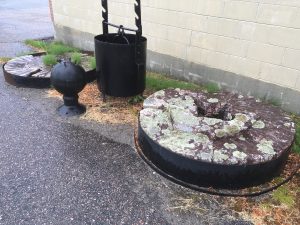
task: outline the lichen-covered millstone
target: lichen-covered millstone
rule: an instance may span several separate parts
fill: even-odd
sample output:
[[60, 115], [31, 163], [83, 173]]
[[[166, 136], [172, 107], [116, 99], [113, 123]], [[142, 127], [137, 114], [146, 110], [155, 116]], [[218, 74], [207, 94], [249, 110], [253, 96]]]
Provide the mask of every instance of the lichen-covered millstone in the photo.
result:
[[161, 147], [186, 158], [215, 165], [249, 166], [254, 165], [265, 164], [286, 155], [290, 148], [294, 140], [295, 132], [295, 126], [291, 118], [280, 109], [276, 107], [263, 103], [251, 96], [244, 96], [228, 92], [224, 92], [212, 94], [201, 92], [195, 92], [177, 89], [167, 89], [155, 93], [149, 97], [144, 102], [144, 109], [140, 112], [139, 123], [139, 127], [147, 136]]

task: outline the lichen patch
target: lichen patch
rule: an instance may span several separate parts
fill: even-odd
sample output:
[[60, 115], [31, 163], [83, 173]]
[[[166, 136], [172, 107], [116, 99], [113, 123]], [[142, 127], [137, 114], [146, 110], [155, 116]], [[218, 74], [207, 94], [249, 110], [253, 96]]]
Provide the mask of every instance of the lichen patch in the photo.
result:
[[203, 119], [203, 122], [210, 126], [212, 126], [216, 124], [224, 122], [222, 121], [224, 120], [214, 118], [210, 118], [206, 117]]
[[219, 99], [215, 98], [209, 98], [207, 101], [207, 102], [212, 103], [218, 103], [219, 101]]
[[252, 125], [253, 128], [257, 129], [261, 129], [265, 128], [265, 123], [263, 121], [259, 120], [260, 121], [255, 121]]
[[273, 141], [268, 140], [264, 139], [260, 141], [258, 145], [257, 143], [258, 152], [259, 151], [265, 154], [271, 155], [275, 155], [277, 153], [274, 150], [273, 145]]
[[233, 154], [234, 157], [241, 160], [245, 160], [247, 156], [248, 155], [243, 152], [239, 151], [234, 151]]
[[225, 142], [224, 147], [227, 149], [232, 149], [232, 150], [237, 148], [237, 146], [235, 144], [231, 143], [232, 144], [226, 143]]
[[229, 159], [228, 152], [225, 150], [215, 150], [214, 153], [213, 157], [213, 161], [217, 163], [222, 163], [227, 160]]
[[284, 123], [284, 126], [289, 127], [291, 127], [291, 123]]

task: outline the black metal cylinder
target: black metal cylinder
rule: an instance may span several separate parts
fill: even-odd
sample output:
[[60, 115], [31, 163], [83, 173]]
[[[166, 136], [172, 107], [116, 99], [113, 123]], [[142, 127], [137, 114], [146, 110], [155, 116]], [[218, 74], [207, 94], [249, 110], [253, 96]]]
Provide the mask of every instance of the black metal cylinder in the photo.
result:
[[101, 92], [108, 95], [118, 97], [126, 97], [141, 94], [145, 90], [146, 62], [147, 40], [145, 37], [141, 37], [139, 41], [137, 41], [137, 35], [130, 34], [126, 34], [126, 39], [128, 40], [129, 44], [122, 42], [117, 38], [118, 34], [114, 33], [106, 34], [95, 36], [95, 45], [96, 67], [98, 86]]

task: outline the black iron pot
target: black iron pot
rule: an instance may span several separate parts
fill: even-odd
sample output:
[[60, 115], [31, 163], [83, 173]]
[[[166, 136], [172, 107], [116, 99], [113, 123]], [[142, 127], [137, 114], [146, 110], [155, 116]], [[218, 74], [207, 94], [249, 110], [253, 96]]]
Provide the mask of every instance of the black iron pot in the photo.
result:
[[95, 50], [97, 70], [98, 87], [103, 94], [119, 97], [126, 97], [141, 94], [145, 89], [146, 64], [146, 60], [147, 38], [141, 37], [138, 51], [140, 51], [138, 62], [136, 59], [136, 55], [137, 47], [135, 42], [136, 36], [132, 34], [126, 34], [127, 43], [122, 43], [122, 39], [117, 40], [117, 34], [107, 34], [105, 35], [100, 35], [95, 37]]
[[[136, 15], [135, 22], [137, 29], [128, 28], [121, 25], [116, 25], [108, 22], [108, 11], [107, 0], [102, 0], [102, 4], [103, 10], [102, 14], [103, 20], [102, 24], [103, 30], [103, 34], [95, 37], [95, 46], [96, 68], [97, 78], [99, 90], [102, 92], [104, 99], [106, 94], [111, 96], [120, 97], [127, 97], [142, 94], [145, 89], [146, 63], [146, 59], [147, 39], [142, 36], [141, 9], [141, 5], [140, 0], [136, 0], [136, 4], [134, 4], [134, 8]], [[119, 29], [118, 33], [109, 33], [108, 26], [111, 26]], [[135, 32], [135, 34], [125, 34], [125, 31]]]

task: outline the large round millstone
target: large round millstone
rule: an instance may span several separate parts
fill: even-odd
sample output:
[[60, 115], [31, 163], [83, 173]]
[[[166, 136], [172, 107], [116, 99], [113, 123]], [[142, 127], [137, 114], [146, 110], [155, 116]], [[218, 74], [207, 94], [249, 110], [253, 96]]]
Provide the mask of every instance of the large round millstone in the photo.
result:
[[252, 186], [266, 181], [278, 173], [286, 161], [295, 136], [295, 126], [291, 118], [279, 108], [261, 102], [253, 97], [248, 97], [227, 92], [212, 94], [175, 89], [167, 89], [155, 93], [145, 100], [144, 109], [140, 112], [138, 132], [138, 144], [140, 148], [140, 152], [146, 159], [163, 173], [191, 185], [222, 187], [230, 188]]
[[44, 65], [42, 60], [42, 56], [46, 53], [36, 53], [34, 54], [21, 56], [12, 59], [3, 65], [3, 69], [6, 82], [16, 86], [33, 87], [41, 88], [50, 86], [50, 78], [51, 68]]

